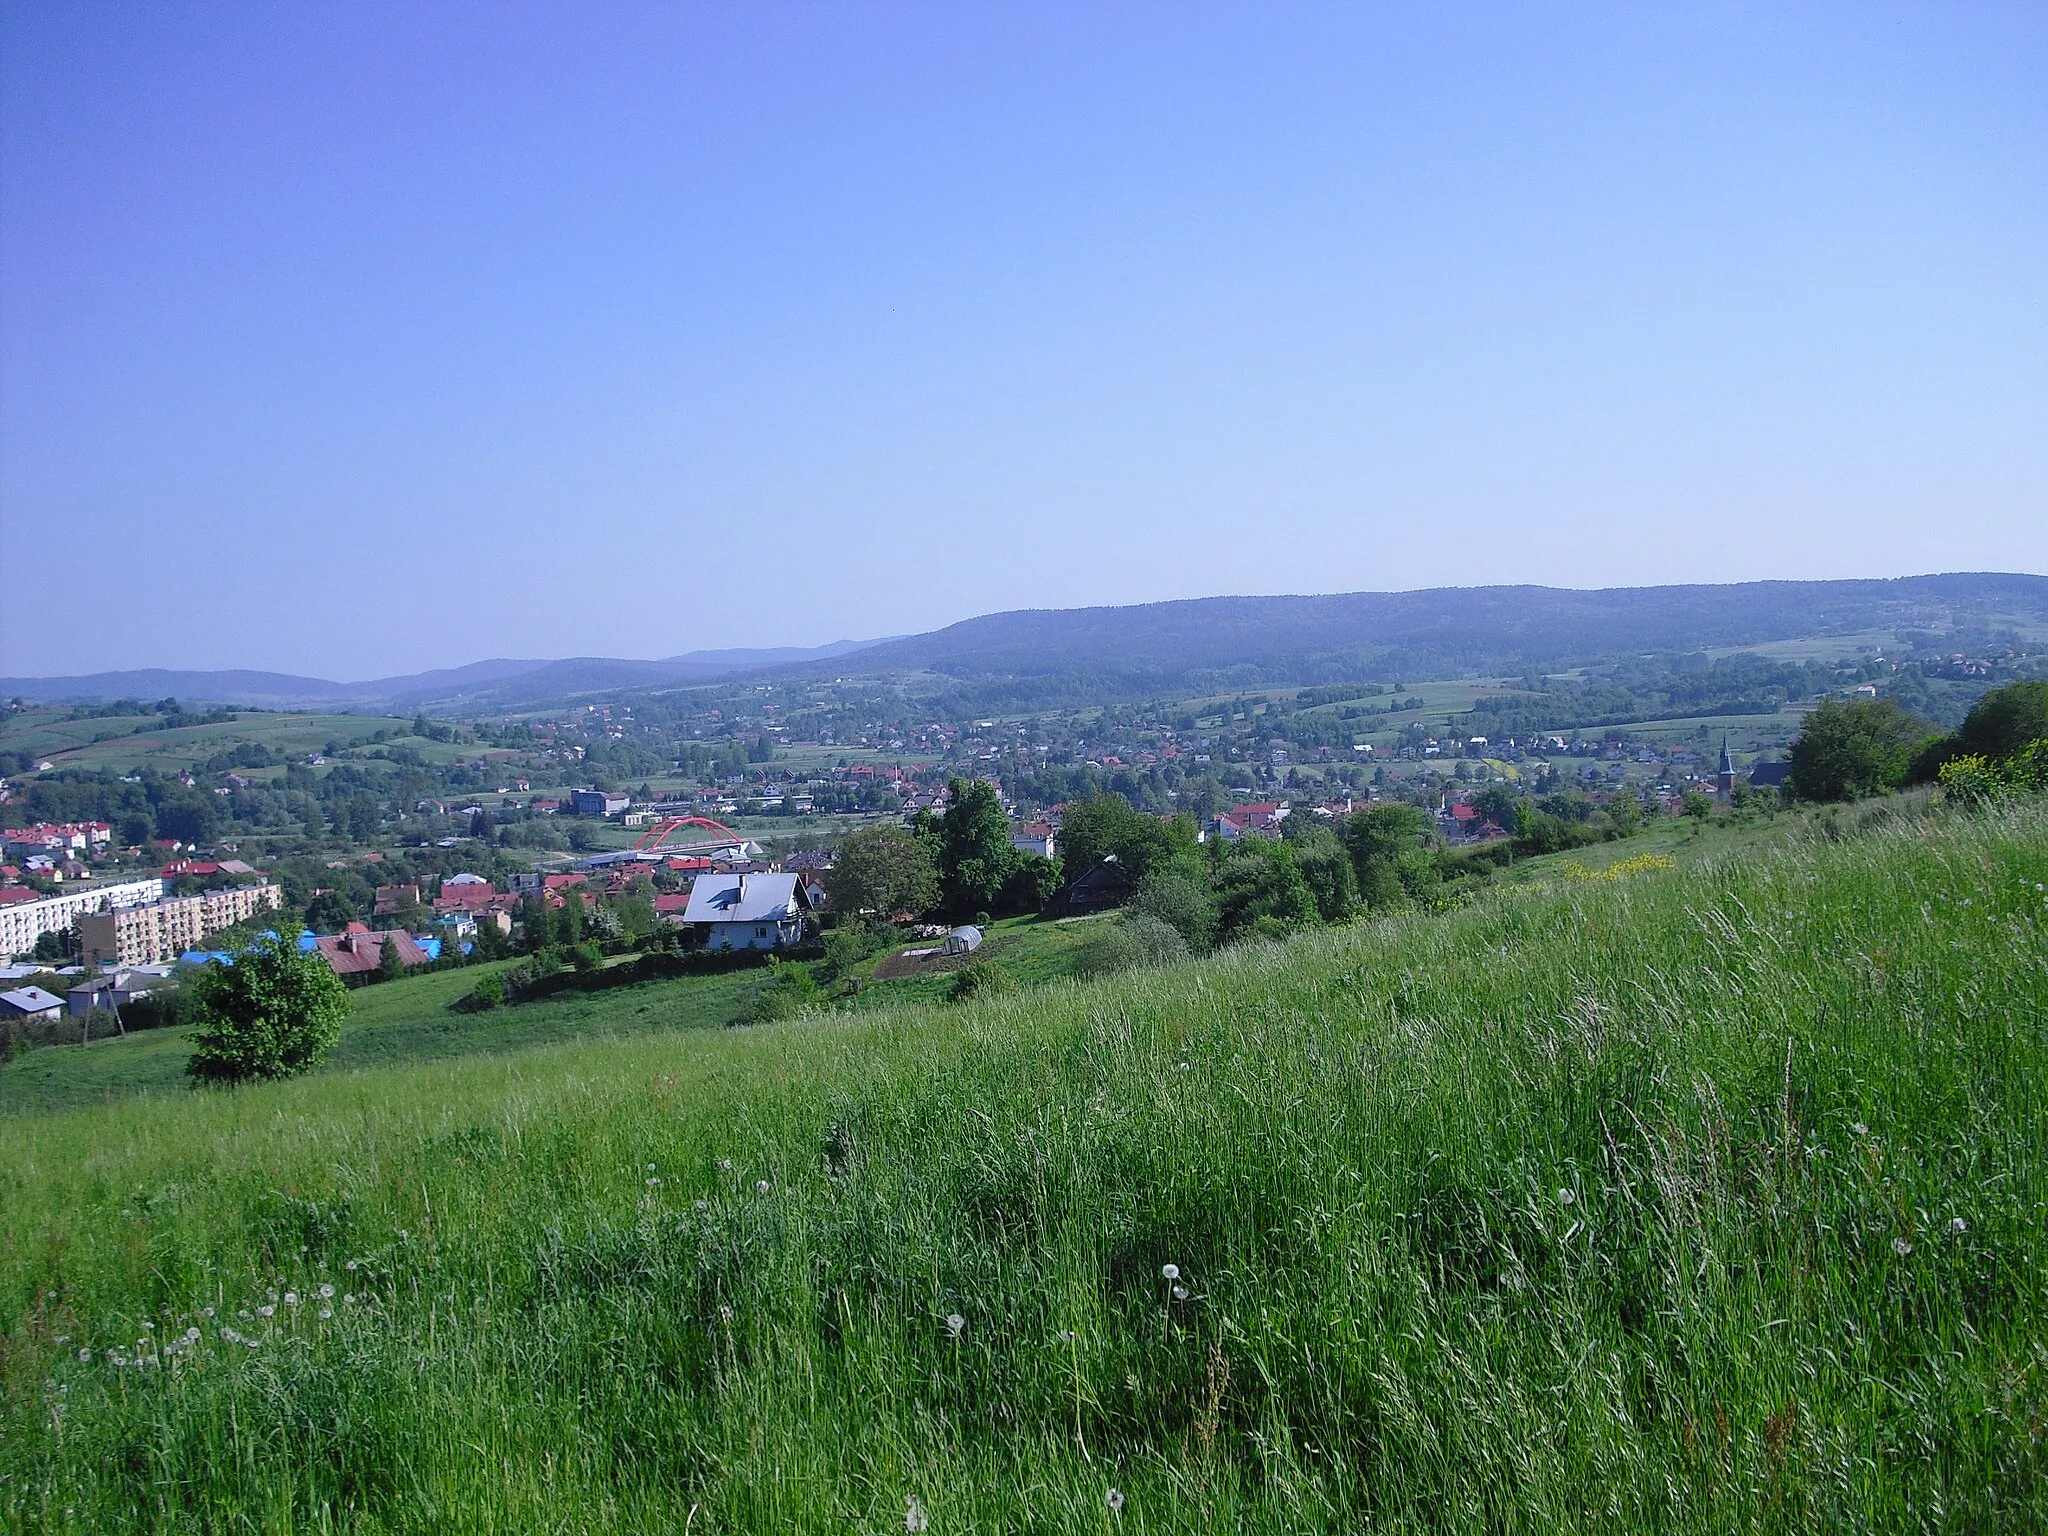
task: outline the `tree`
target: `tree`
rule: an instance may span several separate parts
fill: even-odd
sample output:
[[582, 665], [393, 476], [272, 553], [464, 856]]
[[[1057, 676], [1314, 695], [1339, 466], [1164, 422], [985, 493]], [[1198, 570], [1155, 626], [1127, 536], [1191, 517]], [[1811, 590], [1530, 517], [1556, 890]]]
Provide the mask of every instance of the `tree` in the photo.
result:
[[1106, 791], [1092, 795], [1068, 808], [1063, 818], [1059, 839], [1065, 869], [1077, 877], [1113, 855], [1133, 879], [1140, 879], [1155, 864], [1173, 856], [1177, 848], [1194, 848], [1196, 834], [1192, 820], [1181, 816], [1169, 823], [1136, 811], [1123, 795]]
[[1293, 849], [1282, 842], [1261, 838], [1245, 838], [1220, 861], [1216, 873], [1221, 935], [1225, 942], [1248, 935], [1277, 936], [1296, 929], [1314, 926], [1319, 916], [1314, 894], [1301, 873]]
[[32, 958], [37, 961], [66, 961], [77, 952], [77, 932], [75, 925], [61, 930], [46, 930], [37, 937]]
[[1018, 864], [1004, 887], [1002, 905], [1008, 911], [1034, 911], [1046, 906], [1063, 885], [1064, 860], [1031, 853], [1022, 853]]
[[924, 843], [901, 825], [885, 824], [859, 830], [846, 837], [836, 861], [823, 877], [833, 910], [853, 918], [871, 912], [886, 920], [901, 912], [922, 913], [938, 902], [939, 884], [933, 860]]
[[317, 933], [337, 933], [357, 919], [357, 910], [346, 894], [338, 890], [329, 889], [317, 892], [308, 903], [304, 915], [305, 926]]
[[404, 975], [405, 965], [395, 939], [391, 934], [387, 933], [381, 946], [378, 973], [380, 980], [389, 981], [398, 979]]
[[351, 1005], [349, 993], [317, 950], [302, 954], [290, 940], [267, 941], [238, 957], [235, 964], [209, 967], [188, 986], [184, 1009], [195, 1024], [195, 1049], [186, 1070], [197, 1081], [216, 1084], [285, 1077], [304, 1071], [332, 1051]]
[[1705, 793], [1696, 789], [1685, 791], [1682, 800], [1683, 814], [1702, 822], [1711, 814], [1713, 807], [1712, 799]]
[[1986, 693], [1973, 707], [1955, 736], [1961, 754], [1971, 754], [1994, 760], [2009, 757], [2035, 741], [2048, 738], [2048, 680], [2015, 683]]
[[984, 781], [955, 778], [949, 782], [950, 805], [938, 824], [940, 896], [944, 908], [957, 915], [967, 915], [1000, 906], [1003, 891], [1022, 858], [1012, 842], [1009, 823], [993, 786]]
[[1359, 908], [1359, 897], [1354, 868], [1347, 852], [1335, 836], [1320, 828], [1316, 837], [1299, 841], [1294, 848], [1295, 860], [1303, 879], [1313, 894], [1317, 913], [1326, 924], [1348, 922]]
[[1366, 906], [1376, 911], [1403, 906], [1436, 881], [1436, 871], [1421, 847], [1430, 834], [1429, 817], [1417, 808], [1402, 804], [1383, 804], [1355, 814], [1343, 824], [1340, 836], [1352, 859], [1357, 889]]
[[1213, 946], [1218, 915], [1203, 867], [1192, 860], [1176, 859], [1148, 872], [1139, 884], [1130, 909], [1157, 919], [1177, 932], [1191, 953], [1205, 953]]
[[1825, 701], [1808, 714], [1791, 749], [1788, 782], [1797, 797], [1812, 801], [1852, 800], [1894, 788], [1904, 782], [1918, 750], [1925, 744], [1929, 728], [1889, 698]]

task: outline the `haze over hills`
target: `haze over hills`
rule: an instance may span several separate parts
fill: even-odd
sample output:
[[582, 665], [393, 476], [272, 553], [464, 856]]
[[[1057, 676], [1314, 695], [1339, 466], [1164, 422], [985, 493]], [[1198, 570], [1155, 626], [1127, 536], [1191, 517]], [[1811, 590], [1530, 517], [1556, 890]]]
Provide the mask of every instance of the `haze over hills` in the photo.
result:
[[135, 669], [76, 676], [0, 678], [0, 694], [40, 702], [95, 702], [118, 698], [156, 699], [173, 695], [185, 700], [260, 708], [347, 711], [441, 711], [559, 697], [569, 694], [709, 681], [737, 672], [844, 655], [874, 642], [840, 641], [821, 646], [706, 650], [655, 660], [584, 657], [560, 659], [490, 659], [456, 667], [350, 683], [254, 670]]
[[1879, 580], [1791, 581], [1579, 590], [1526, 585], [1302, 596], [1216, 597], [1115, 607], [1015, 611], [976, 617], [926, 634], [823, 646], [699, 651], [656, 660], [584, 657], [550, 660], [498, 660], [349, 684], [263, 672], [141, 670], [76, 677], [0, 679], [0, 694], [54, 702], [166, 697], [258, 707], [430, 713], [533, 705], [579, 695], [706, 683], [747, 675], [813, 677], [852, 670], [869, 677], [923, 673], [951, 679], [1095, 679], [1122, 689], [1213, 680], [1226, 685], [1313, 683], [1557, 670], [1631, 653], [1684, 652], [1871, 631], [1983, 636], [2048, 632], [2048, 576], [2003, 573], [1956, 573]]

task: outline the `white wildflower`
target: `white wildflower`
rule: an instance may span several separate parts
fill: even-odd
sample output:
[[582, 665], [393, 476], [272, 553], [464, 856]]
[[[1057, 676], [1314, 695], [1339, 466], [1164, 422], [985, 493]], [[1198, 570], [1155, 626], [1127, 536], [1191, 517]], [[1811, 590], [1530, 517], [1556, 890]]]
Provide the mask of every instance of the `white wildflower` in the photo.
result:
[[1953, 1235], [1960, 1235], [1968, 1230], [1968, 1223], [1964, 1218], [1957, 1216], [1950, 1219], [1947, 1230]]
[[1900, 1258], [1905, 1258], [1913, 1252], [1913, 1245], [1903, 1237], [1893, 1239], [1892, 1248], [1895, 1255]]
[[89, 1348], [81, 1348], [78, 1352], [78, 1358], [81, 1363], [86, 1363], [90, 1361], [92, 1353]]
[[327, 1306], [322, 1306], [318, 1312], [318, 1316], [321, 1321], [330, 1320], [333, 1316], [333, 1311], [331, 1307]]
[[925, 1532], [928, 1526], [928, 1516], [916, 1494], [906, 1495], [906, 1511], [904, 1519], [904, 1530], [912, 1536]]
[[1114, 1515], [1118, 1515], [1124, 1506], [1125, 1498], [1121, 1491], [1112, 1487], [1107, 1491], [1106, 1502], [1109, 1511]]
[[331, 1300], [335, 1294], [335, 1287], [330, 1283], [323, 1283], [318, 1289], [317, 1294], [321, 1300]]
[[256, 1308], [258, 1316], [266, 1319], [272, 1317], [275, 1311], [275, 1307], [269, 1304], [265, 1304]]
[[1178, 1281], [1181, 1277], [1180, 1267], [1172, 1262], [1162, 1265], [1161, 1272], [1162, 1277], [1169, 1281]]
[[183, 1336], [188, 1344], [197, 1341], [201, 1336], [200, 1329], [195, 1326], [189, 1326], [185, 1331]]
[[1574, 1204], [1576, 1197], [1574, 1191], [1567, 1186], [1557, 1191], [1558, 1202], [1562, 1205], [1568, 1207]]
[[771, 1186], [770, 1182], [766, 1179], [761, 1179], [756, 1181], [754, 1188], [757, 1194], [765, 1195], [770, 1192]]
[[1174, 1284], [1171, 1293], [1173, 1300], [1177, 1302], [1185, 1302], [1191, 1294], [1188, 1288], [1181, 1284]]
[[958, 1340], [964, 1331], [967, 1322], [962, 1315], [956, 1312], [948, 1315], [944, 1320], [944, 1324], [951, 1339]]
[[1859, 1136], [1864, 1136], [1869, 1134], [1869, 1126], [1865, 1123], [1860, 1121], [1853, 1124], [1852, 1131]]
[[292, 1307], [299, 1305], [300, 1299], [297, 1291], [287, 1291], [284, 1295], [283, 1300], [286, 1305]]

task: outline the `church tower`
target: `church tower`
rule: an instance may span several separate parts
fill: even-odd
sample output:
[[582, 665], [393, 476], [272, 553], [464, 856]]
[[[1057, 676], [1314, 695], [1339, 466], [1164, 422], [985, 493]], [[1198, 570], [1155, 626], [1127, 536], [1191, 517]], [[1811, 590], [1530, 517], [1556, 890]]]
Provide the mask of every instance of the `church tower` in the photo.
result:
[[1717, 773], [1716, 785], [1717, 793], [1724, 798], [1732, 798], [1735, 785], [1735, 773], [1725, 733]]

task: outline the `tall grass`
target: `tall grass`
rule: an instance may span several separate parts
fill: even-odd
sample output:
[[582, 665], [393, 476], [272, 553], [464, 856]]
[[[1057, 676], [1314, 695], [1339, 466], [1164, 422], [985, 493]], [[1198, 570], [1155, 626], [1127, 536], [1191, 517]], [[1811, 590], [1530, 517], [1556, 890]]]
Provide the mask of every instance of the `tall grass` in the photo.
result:
[[2039, 807], [1911, 823], [1697, 870], [1507, 894], [1463, 913], [1328, 934], [1098, 984], [1065, 984], [978, 1004], [520, 1054], [0, 1122], [1, 1508], [11, 1529], [330, 1531], [901, 1531], [913, 1497], [934, 1531], [2032, 1529], [2048, 1528], [2048, 816]]

